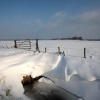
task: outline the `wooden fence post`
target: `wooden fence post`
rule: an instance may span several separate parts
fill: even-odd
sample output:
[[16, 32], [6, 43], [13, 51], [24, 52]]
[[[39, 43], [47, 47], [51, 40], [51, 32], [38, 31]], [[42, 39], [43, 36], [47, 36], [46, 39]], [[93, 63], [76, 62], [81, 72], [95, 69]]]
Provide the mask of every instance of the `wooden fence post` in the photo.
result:
[[36, 51], [39, 51], [38, 43], [38, 39], [36, 39]]
[[16, 40], [14, 40], [14, 44], [15, 44], [14, 48], [17, 48]]
[[84, 48], [84, 58], [86, 58], [86, 48]]
[[63, 52], [64, 57], [65, 55], [64, 50]]
[[45, 52], [47, 52], [46, 46], [45, 48]]
[[58, 51], [59, 55], [61, 52], [60, 51], [60, 47], [58, 47]]
[[31, 48], [31, 41], [29, 39], [30, 48], [29, 51]]

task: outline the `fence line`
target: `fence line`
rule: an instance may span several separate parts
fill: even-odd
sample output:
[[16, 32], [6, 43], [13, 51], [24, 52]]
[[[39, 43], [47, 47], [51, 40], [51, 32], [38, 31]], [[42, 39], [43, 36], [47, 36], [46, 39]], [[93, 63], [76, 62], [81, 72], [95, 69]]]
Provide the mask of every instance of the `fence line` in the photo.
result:
[[[35, 50], [39, 52], [39, 53], [43, 51], [40, 51], [39, 45], [40, 46], [38, 43], [38, 39], [36, 39], [36, 43], [30, 42], [30, 40], [25, 40], [23, 42], [21, 41], [16, 41], [15, 44], [16, 42], [15, 47], [19, 44], [19, 46], [21, 46], [22, 49], [29, 49], [29, 50], [33, 47], [31, 46], [35, 46]], [[55, 53], [59, 54], [63, 54], [65, 57], [65, 52], [63, 50], [61, 53], [60, 47], [58, 47], [58, 51]], [[80, 49], [76, 49], [78, 50], [82, 50], [83, 54], [83, 57], [86, 58], [86, 48], [82, 49], [84, 50]], [[47, 48], [45, 46], [44, 50], [45, 54], [47, 52]], [[27, 41], [30, 43], [26, 44], [23, 44]], [[71, 47], [70, 49], [68, 47], [69, 50], [72, 49], [73, 50]], [[74, 53], [76, 50], [74, 49]], [[21, 47], [17, 47], [19, 48]], [[20, 44], [20, 43], [21, 43], [22, 44]]]

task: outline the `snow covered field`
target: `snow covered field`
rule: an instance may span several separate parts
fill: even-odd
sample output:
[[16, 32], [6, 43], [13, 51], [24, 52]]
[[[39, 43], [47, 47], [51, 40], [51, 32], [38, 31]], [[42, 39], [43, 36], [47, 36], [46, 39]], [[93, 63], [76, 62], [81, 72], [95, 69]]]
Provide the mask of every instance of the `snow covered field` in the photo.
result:
[[[32, 47], [31, 51], [27, 51], [20, 49], [16, 49], [15, 50], [13, 41], [0, 41], [0, 76], [3, 82], [0, 82], [0, 100], [21, 100], [21, 98], [24, 100], [30, 100], [28, 97], [23, 94], [24, 93], [24, 89], [21, 83], [22, 77], [27, 74], [32, 76], [33, 78], [40, 75], [43, 75], [49, 78], [55, 82], [55, 85], [60, 87], [80, 97], [84, 98], [84, 100], [100, 100], [100, 41], [78, 41], [60, 40], [40, 40], [39, 43], [40, 53], [36, 52], [32, 52], [35, 51], [35, 41], [31, 41], [32, 43]], [[58, 50], [58, 47], [60, 47], [62, 52], [64, 51], [65, 52], [65, 56], [57, 54]], [[45, 79], [42, 79], [39, 81], [44, 82], [51, 84], [51, 82]], [[84, 46], [86, 49], [86, 59], [84, 59]], [[7, 90], [11, 90], [8, 96], [6, 96]], [[46, 47], [47, 49], [47, 53], [44, 53], [44, 48]]]

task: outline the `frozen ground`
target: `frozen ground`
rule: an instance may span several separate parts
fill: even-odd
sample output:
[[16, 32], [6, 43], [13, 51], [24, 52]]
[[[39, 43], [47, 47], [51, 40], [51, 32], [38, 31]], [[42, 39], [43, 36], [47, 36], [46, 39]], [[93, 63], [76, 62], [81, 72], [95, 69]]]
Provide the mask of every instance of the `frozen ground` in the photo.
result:
[[[35, 51], [35, 41], [31, 41], [32, 43], [32, 47], [31, 51], [27, 51], [19, 49], [15, 49], [13, 48], [14, 44], [13, 41], [0, 41], [0, 75], [5, 77], [4, 80], [5, 80], [0, 86], [0, 96], [2, 95], [6, 97], [5, 93], [7, 93], [5, 91], [10, 88], [11, 92], [9, 98], [8, 96], [7, 100], [10, 100], [11, 95], [14, 95], [15, 99], [19, 99], [22, 98], [25, 100], [31, 100], [22, 93], [24, 93], [24, 89], [21, 83], [22, 77], [22, 76], [27, 74], [32, 76], [33, 78], [35, 77], [43, 74], [43, 75], [48, 77], [55, 82], [55, 85], [60, 87], [80, 97], [84, 98], [84, 100], [100, 100], [100, 41], [69, 41], [63, 40], [65, 41], [59, 40], [40, 40], [39, 42], [39, 46], [41, 53], [36, 52], [32, 52]], [[65, 56], [57, 54], [58, 48], [59, 47], [62, 49], [60, 50], [65, 52]], [[84, 46], [86, 49], [86, 59], [83, 58], [84, 50]], [[52, 83], [44, 79], [39, 80], [48, 83]], [[47, 53], [44, 53], [44, 48], [46, 47], [47, 49]], [[2, 88], [3, 84], [7, 88], [5, 89]]]

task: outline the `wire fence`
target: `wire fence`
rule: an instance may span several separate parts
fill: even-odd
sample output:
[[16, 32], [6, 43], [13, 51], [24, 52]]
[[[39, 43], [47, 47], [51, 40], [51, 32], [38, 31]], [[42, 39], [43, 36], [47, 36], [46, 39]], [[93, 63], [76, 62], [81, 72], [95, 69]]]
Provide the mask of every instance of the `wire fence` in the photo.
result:
[[[40, 52], [46, 53], [44, 52], [48, 53], [59, 54], [57, 53], [62, 54], [62, 53], [65, 54], [67, 56], [72, 56], [81, 57], [85, 57], [86, 55], [87, 50], [84, 51], [84, 47], [82, 46], [78, 47], [78, 46], [74, 44], [72, 45], [73, 44], [68, 44], [68, 43], [64, 41], [66, 43], [64, 43], [60, 41], [58, 43], [52, 40], [50, 41], [51, 40], [46, 40], [44, 41], [40, 40], [38, 45], [39, 47]], [[0, 49], [10, 49], [14, 48], [15, 44], [14, 45], [14, 41], [0, 41]], [[35, 52], [36, 52], [36, 41], [34, 40], [30, 40], [30, 46], [31, 46], [29, 50]], [[21, 44], [22, 45], [26, 42], [24, 41], [22, 41], [20, 45], [19, 43], [18, 48]], [[60, 51], [59, 52], [58, 47], [60, 47]], [[19, 49], [21, 49], [20, 47]], [[84, 53], [85, 51], [85, 55]]]

